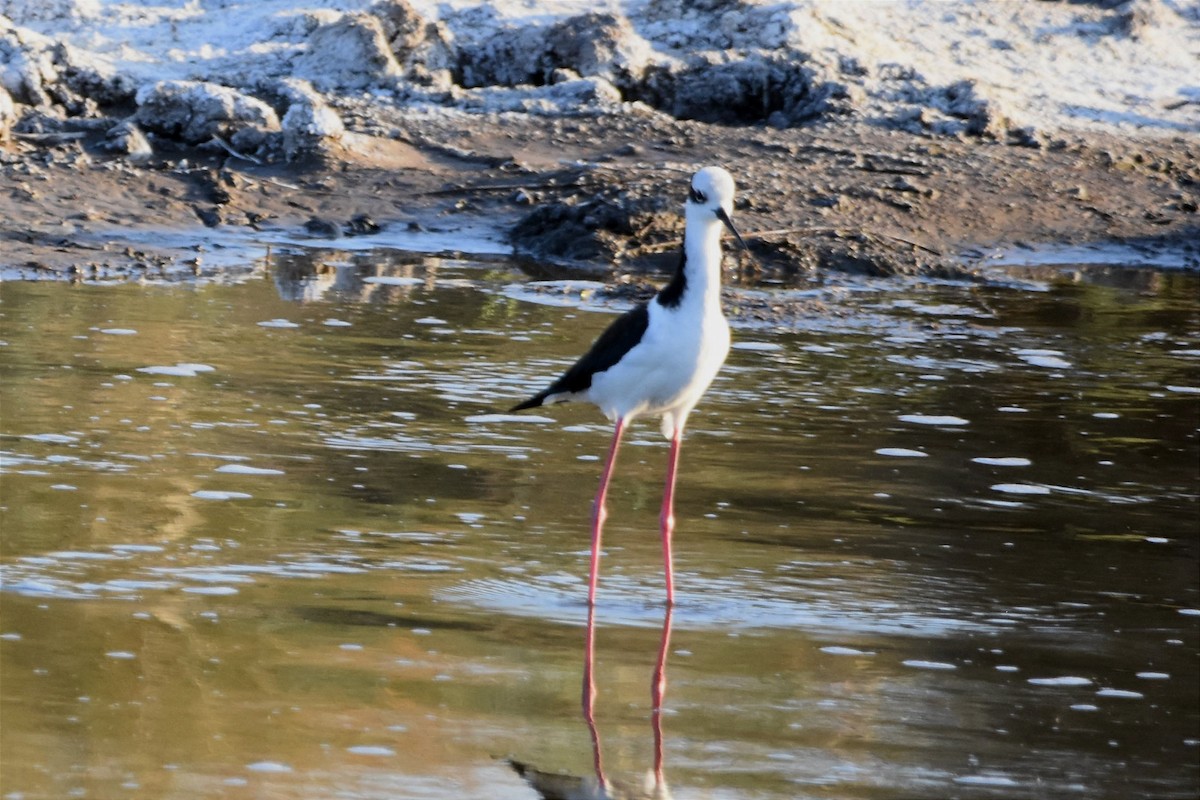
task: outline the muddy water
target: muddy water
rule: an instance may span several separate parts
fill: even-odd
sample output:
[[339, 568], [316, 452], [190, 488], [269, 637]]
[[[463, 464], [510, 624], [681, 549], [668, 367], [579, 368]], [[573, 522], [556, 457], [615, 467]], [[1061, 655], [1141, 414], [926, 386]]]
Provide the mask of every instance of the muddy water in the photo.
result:
[[[239, 285], [142, 286], [5, 283], [0, 298], [2, 525], [0, 790], [5, 798], [536, 798], [531, 782], [643, 782], [656, 765], [676, 798], [1127, 797], [1193, 798], [1200, 789], [1198, 514], [1200, 327], [1196, 277], [1113, 272], [1108, 281], [1057, 284], [1036, 292], [997, 287], [864, 285], [839, 290], [838, 310], [791, 331], [739, 327], [729, 366], [691, 422], [678, 494], [677, 605], [666, 634], [656, 524], [665, 445], [650, 422], [635, 427], [612, 485], [600, 605], [585, 637], [584, 575], [589, 504], [609, 427], [585, 406], [508, 418], [501, 411], [568, 363], [612, 317], [521, 290], [506, 265], [366, 256], [310, 274], [302, 258]], [[592, 713], [580, 706], [586, 641], [594, 644]], [[665, 679], [659, 714], [650, 688], [657, 666]]]

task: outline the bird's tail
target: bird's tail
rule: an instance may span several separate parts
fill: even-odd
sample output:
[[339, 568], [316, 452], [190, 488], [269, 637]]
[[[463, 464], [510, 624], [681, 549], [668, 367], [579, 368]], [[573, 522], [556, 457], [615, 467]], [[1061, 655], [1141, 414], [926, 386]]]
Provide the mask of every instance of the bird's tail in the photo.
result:
[[508, 413], [512, 413], [528, 409], [542, 406], [549, 392], [543, 391], [524, 401], [512, 407]]

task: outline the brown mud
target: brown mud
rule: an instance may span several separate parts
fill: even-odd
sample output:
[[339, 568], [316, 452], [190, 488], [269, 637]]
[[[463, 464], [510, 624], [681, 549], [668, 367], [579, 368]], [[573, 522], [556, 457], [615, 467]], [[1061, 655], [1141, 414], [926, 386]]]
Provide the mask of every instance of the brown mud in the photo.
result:
[[283, 229], [336, 248], [336, 239], [395, 227], [452, 229], [487, 224], [508, 233], [515, 252], [533, 275], [562, 274], [561, 266], [606, 280], [629, 274], [654, 276], [673, 267], [682, 229], [681, 201], [690, 171], [712, 162], [728, 167], [740, 184], [735, 219], [753, 251], [733, 257], [741, 281], [801, 281], [831, 272], [873, 276], [910, 275], [967, 278], [978, 275], [996, 249], [1067, 243], [1099, 247], [1122, 242], [1150, 255], [1169, 252], [1177, 263], [1200, 269], [1200, 142], [1187, 136], [1138, 140], [1099, 134], [1049, 140], [1037, 146], [1016, 146], [978, 137], [927, 136], [842, 121], [792, 129], [722, 126], [649, 114], [548, 119], [518, 115], [396, 113], [390, 118], [347, 120], [350, 131], [335, 148], [291, 163], [262, 164], [220, 148], [206, 150], [156, 140], [154, 156], [141, 162], [106, 152], [98, 129], [15, 136], [0, 151], [0, 268], [32, 276], [205, 274], [204, 254], [189, 246], [132, 246], [124, 238], [137, 230]]

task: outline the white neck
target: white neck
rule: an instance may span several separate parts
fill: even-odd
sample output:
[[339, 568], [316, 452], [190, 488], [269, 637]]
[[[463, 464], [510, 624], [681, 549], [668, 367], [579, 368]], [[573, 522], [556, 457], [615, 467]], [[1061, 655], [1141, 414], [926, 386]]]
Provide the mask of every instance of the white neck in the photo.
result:
[[700, 302], [719, 305], [722, 255], [721, 246], [722, 224], [710, 210], [688, 208], [687, 213], [687, 227], [685, 239], [688, 295]]

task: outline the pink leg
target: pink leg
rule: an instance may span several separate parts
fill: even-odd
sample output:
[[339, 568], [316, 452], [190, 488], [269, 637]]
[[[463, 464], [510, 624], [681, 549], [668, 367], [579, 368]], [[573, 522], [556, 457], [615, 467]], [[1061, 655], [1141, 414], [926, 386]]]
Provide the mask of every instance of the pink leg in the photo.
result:
[[609, 483], [614, 466], [618, 449], [626, 421], [622, 418], [617, 420], [612, 441], [594, 502], [591, 541], [591, 559], [590, 563], [588, 601], [589, 605], [594, 605], [597, 586], [601, 544], [602, 527], [607, 515], [605, 504]]
[[682, 426], [675, 431], [671, 441], [666, 482], [660, 519], [668, 606], [674, 604], [673, 559], [672, 552], [672, 537], [674, 526], [673, 506], [677, 467], [682, 434]]

